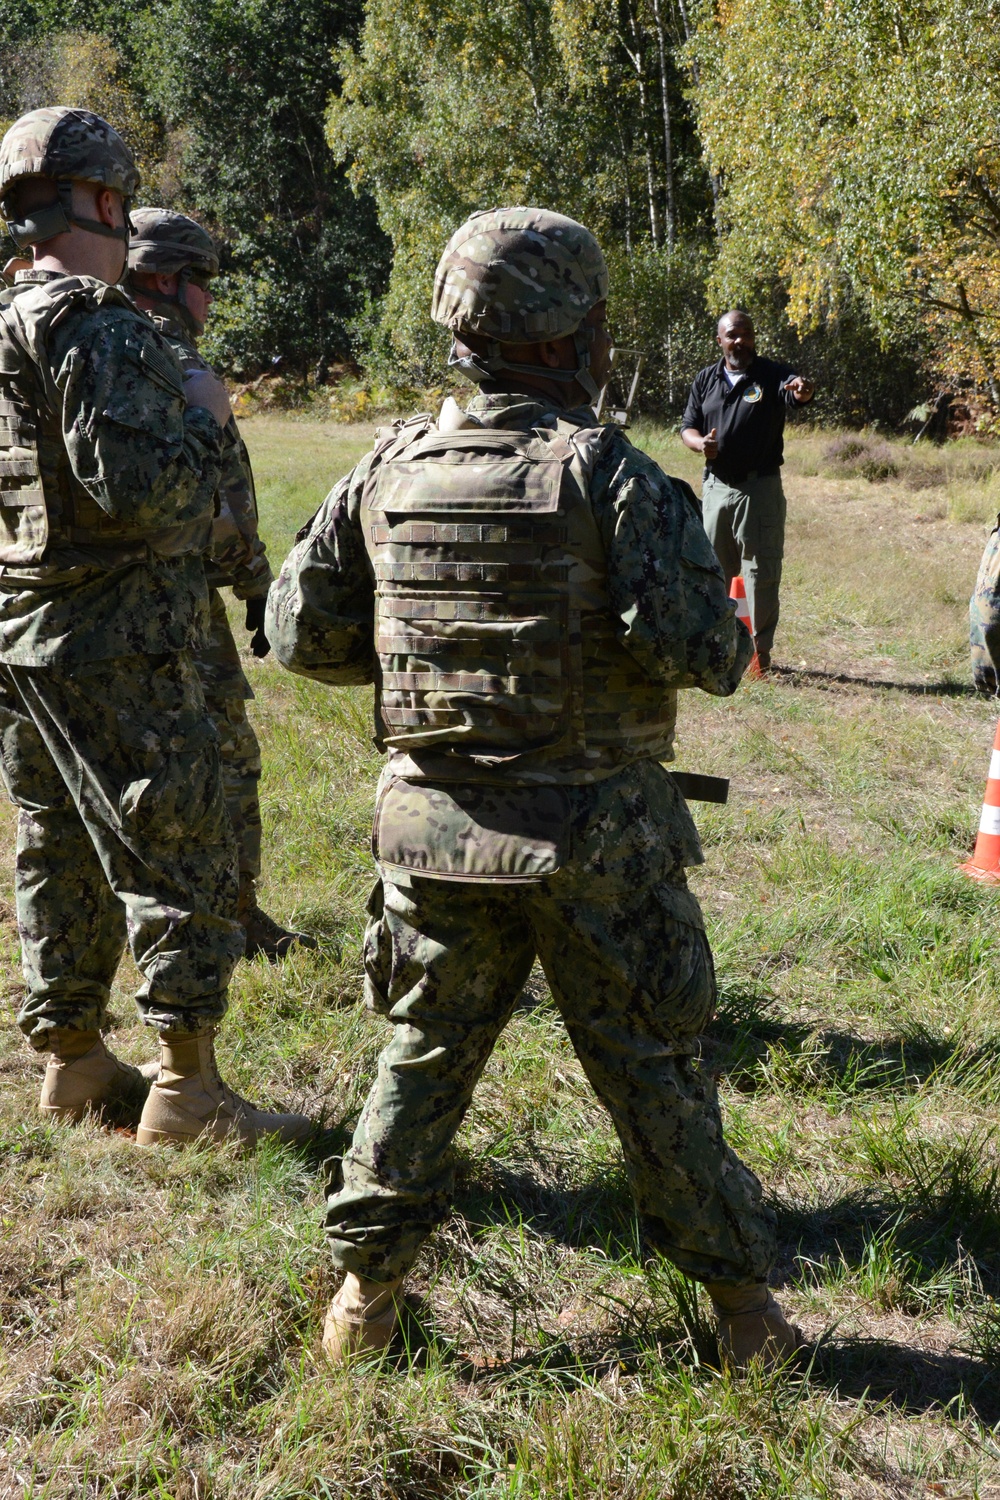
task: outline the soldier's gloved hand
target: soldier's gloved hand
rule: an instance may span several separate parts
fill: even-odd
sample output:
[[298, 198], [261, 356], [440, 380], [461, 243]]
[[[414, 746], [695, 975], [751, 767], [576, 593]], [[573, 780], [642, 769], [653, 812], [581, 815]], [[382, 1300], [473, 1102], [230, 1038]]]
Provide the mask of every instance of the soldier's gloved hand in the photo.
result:
[[263, 659], [270, 653], [271, 646], [264, 629], [266, 605], [266, 596], [246, 601], [245, 627], [252, 635], [250, 650], [256, 658]]
[[186, 404], [190, 407], [195, 406], [207, 409], [213, 416], [221, 428], [225, 427], [232, 414], [228, 393], [224, 385], [213, 372], [206, 370], [193, 370], [185, 376], [184, 385]]
[[995, 670], [989, 667], [981, 667], [973, 670], [974, 685], [978, 693], [987, 696], [995, 697], [1000, 696], [1000, 687]]

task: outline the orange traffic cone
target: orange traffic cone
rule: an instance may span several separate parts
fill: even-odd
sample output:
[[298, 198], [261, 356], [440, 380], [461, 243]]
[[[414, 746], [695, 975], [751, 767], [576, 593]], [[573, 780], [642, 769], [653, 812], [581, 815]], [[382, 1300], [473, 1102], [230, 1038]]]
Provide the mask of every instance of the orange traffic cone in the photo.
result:
[[[736, 613], [737, 619], [741, 620], [753, 638], [753, 627], [746, 595], [744, 580], [741, 573], [732, 579], [729, 597], [736, 601]], [[746, 676], [759, 679], [763, 676], [758, 655], [756, 651], [747, 669]]]
[[998, 722], [990, 764], [978, 833], [972, 858], [958, 867], [962, 872], [981, 882], [1000, 884], [1000, 722]]

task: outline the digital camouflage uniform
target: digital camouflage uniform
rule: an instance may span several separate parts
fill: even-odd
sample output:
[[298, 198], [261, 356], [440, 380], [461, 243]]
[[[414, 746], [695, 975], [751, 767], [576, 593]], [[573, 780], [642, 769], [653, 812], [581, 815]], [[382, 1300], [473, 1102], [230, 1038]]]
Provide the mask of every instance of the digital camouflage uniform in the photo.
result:
[[214, 241], [202, 225], [177, 211], [146, 207], [133, 211], [127, 283], [139, 306], [148, 312], [173, 349], [187, 381], [207, 382], [227, 413], [223, 435], [222, 469], [211, 547], [205, 558], [210, 597], [211, 633], [196, 658], [208, 705], [220, 736], [226, 800], [240, 850], [239, 920], [244, 929], [246, 958], [262, 956], [275, 963], [295, 945], [315, 947], [315, 938], [283, 927], [259, 907], [255, 886], [261, 870], [260, 747], [247, 714], [246, 701], [254, 696], [243, 669], [220, 589], [229, 586], [245, 604], [245, 625], [250, 635], [250, 652], [260, 660], [271, 651], [264, 629], [265, 603], [271, 575], [264, 545], [258, 533], [258, 514], [250, 462], [222, 383], [196, 349], [212, 301], [211, 280], [219, 273], [219, 256]]
[[752, 654], [686, 484], [668, 478], [615, 428], [595, 429], [592, 411], [567, 412], [519, 395], [486, 392], [472, 400], [460, 431], [438, 432], [426, 417], [396, 428], [332, 491], [289, 555], [269, 596], [268, 633], [279, 659], [292, 670], [331, 684], [376, 681], [376, 743], [388, 752], [373, 829], [381, 877], [371, 897], [365, 945], [366, 999], [395, 1026], [351, 1146], [330, 1186], [326, 1224], [335, 1263], [378, 1283], [401, 1277], [452, 1201], [450, 1147], [475, 1085], [538, 955], [583, 1067], [614, 1120], [637, 1203], [653, 1243], [694, 1277], [761, 1282], [774, 1259], [773, 1225], [756, 1180], [724, 1143], [714, 1082], [697, 1066], [697, 1037], [712, 1014], [716, 986], [699, 906], [683, 870], [703, 857], [687, 807], [660, 761], [670, 758], [678, 687], [731, 694]]
[[[186, 407], [180, 370], [166, 342], [121, 291], [95, 279], [24, 270], [0, 301], [0, 775], [19, 810], [15, 886], [27, 992], [18, 1022], [35, 1047], [44, 1050], [55, 1030], [98, 1031], [126, 939], [143, 977], [137, 1001], [144, 1019], [159, 1029], [190, 1028], [223, 1015], [230, 974], [243, 946], [236, 915], [236, 854], [222, 794], [217, 740], [188, 650], [207, 625], [208, 605], [202, 561], [219, 473], [220, 429], [208, 410]], [[108, 164], [108, 139], [127, 152], [105, 123], [83, 111], [39, 110], [17, 122], [3, 142], [1, 194], [18, 175], [57, 173], [61, 151], [73, 164], [73, 175], [131, 191]]]
[[[24, 505], [24, 489], [37, 487], [29, 462], [0, 492], [0, 521], [9, 538], [0, 584], [0, 751], [7, 792], [18, 806], [17, 903], [27, 988], [19, 1023], [40, 1050], [52, 1025], [98, 1030], [126, 937], [145, 980], [137, 998], [145, 1019], [163, 1026], [222, 1016], [231, 970], [242, 949], [232, 837], [222, 797], [218, 744], [187, 649], [207, 625], [207, 598], [201, 559], [218, 471], [219, 430], [209, 412], [185, 409], [180, 372], [163, 340], [120, 292], [85, 279], [23, 271], [1, 301], [0, 358], [22, 366], [0, 376], [19, 430], [8, 429], [8, 453], [35, 452], [43, 480], [34, 505]], [[80, 526], [55, 521], [57, 503], [67, 515], [70, 499]]]
[[[194, 657], [210, 713], [219, 734], [226, 802], [238, 843], [241, 882], [255, 882], [261, 874], [260, 747], [244, 705], [255, 696], [244, 671], [220, 588], [231, 588], [236, 598], [245, 601], [265, 598], [273, 578], [264, 543], [258, 533], [258, 514], [251, 464], [234, 416], [223, 431], [222, 466], [218, 497], [219, 513], [213, 522], [212, 543], [205, 564], [209, 589], [210, 627], [206, 643], [195, 648]], [[195, 369], [211, 370], [177, 319], [155, 315], [153, 321], [171, 347], [183, 371]]]
[[998, 694], [998, 666], [1000, 662], [1000, 516], [998, 522], [990, 534], [981, 561], [973, 593], [970, 600], [970, 641], [972, 672], [976, 687], [982, 692], [993, 695]]

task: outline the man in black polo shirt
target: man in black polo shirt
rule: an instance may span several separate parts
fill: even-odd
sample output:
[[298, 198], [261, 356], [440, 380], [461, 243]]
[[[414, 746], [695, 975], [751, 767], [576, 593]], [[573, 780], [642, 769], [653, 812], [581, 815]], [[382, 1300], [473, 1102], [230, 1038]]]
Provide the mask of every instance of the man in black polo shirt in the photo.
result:
[[779, 591], [784, 543], [785, 501], [780, 476], [786, 408], [809, 404], [815, 386], [788, 366], [757, 356], [753, 323], [747, 312], [731, 310], [720, 318], [716, 337], [724, 356], [695, 377], [682, 421], [681, 439], [690, 450], [703, 454], [706, 463], [702, 493], [705, 529], [729, 581], [742, 571], [760, 668], [767, 671], [779, 612]]

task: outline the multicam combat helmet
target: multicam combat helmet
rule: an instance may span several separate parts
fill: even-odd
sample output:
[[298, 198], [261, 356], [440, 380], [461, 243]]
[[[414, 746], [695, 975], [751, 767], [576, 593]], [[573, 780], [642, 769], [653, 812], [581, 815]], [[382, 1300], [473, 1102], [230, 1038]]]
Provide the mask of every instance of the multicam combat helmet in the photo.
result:
[[171, 274], [192, 267], [208, 277], [219, 273], [219, 256], [211, 235], [198, 223], [184, 214], [160, 208], [145, 207], [134, 210], [132, 214], [133, 233], [129, 248], [129, 271]]
[[[608, 274], [605, 259], [595, 237], [578, 222], [549, 210], [520, 206], [481, 211], [470, 218], [450, 239], [437, 267], [431, 317], [458, 335], [473, 333], [489, 339], [488, 353], [455, 358], [454, 350], [450, 361], [475, 380], [488, 380], [505, 370], [569, 382], [576, 380], [594, 401], [600, 393], [589, 371], [590, 345], [580, 327], [593, 307], [608, 296]], [[503, 356], [503, 344], [540, 342], [576, 333], [578, 370], [557, 370], [509, 362]]]
[[[89, 111], [58, 106], [38, 109], [21, 116], [8, 130], [0, 143], [0, 213], [12, 238], [21, 250], [47, 240], [75, 225], [92, 232], [127, 241], [129, 204], [139, 184], [139, 171], [130, 151], [119, 134], [104, 119]], [[126, 225], [119, 229], [73, 213], [71, 184], [76, 180], [115, 190], [125, 201]], [[35, 209], [21, 221], [13, 219], [7, 205], [9, 195], [17, 183], [28, 178], [47, 178], [57, 183], [58, 201]]]
[[[133, 237], [130, 241], [126, 285], [134, 297], [138, 295], [143, 301], [169, 309], [169, 314], [180, 320], [192, 338], [197, 340], [204, 331], [204, 324], [194, 317], [187, 300], [187, 285], [193, 279], [202, 286], [219, 273], [220, 264], [217, 248], [210, 234], [194, 220], [179, 212], [146, 206], [132, 213]], [[166, 293], [151, 285], [138, 285], [133, 277], [148, 274], [177, 275], [177, 292]]]

